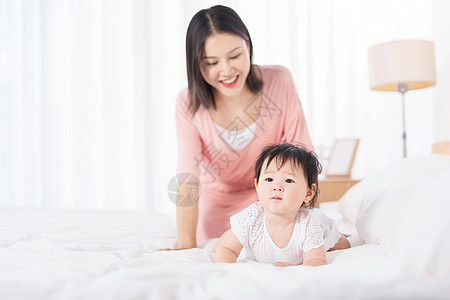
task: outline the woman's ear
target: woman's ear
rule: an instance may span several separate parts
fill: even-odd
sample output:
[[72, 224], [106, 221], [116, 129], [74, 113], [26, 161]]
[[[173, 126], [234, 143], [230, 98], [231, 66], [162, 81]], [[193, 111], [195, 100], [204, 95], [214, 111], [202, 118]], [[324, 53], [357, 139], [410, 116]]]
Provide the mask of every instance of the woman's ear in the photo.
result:
[[314, 182], [311, 186], [311, 188], [307, 190], [306, 196], [305, 197], [304, 202], [307, 203], [312, 200], [315, 194], [316, 194], [317, 188], [317, 186]]

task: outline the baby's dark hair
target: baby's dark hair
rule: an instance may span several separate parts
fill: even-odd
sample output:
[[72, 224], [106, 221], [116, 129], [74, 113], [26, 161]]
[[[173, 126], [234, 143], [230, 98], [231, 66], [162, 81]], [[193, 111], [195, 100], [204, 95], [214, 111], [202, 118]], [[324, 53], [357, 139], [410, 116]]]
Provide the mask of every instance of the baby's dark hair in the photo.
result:
[[[287, 162], [291, 162], [294, 166], [302, 169], [304, 175], [307, 180], [308, 187], [311, 188], [312, 184], [316, 184], [317, 188], [316, 192], [312, 200], [307, 204], [308, 208], [313, 208], [317, 200], [317, 196], [319, 192], [318, 180], [318, 176], [322, 171], [322, 167], [316, 155], [313, 151], [310, 152], [305, 149], [303, 145], [297, 146], [291, 144], [286, 143], [282, 144], [272, 144], [268, 145], [263, 149], [256, 162], [255, 169], [255, 177], [258, 183], [264, 163], [267, 159], [266, 169], [271, 162], [275, 157], [279, 169]], [[303, 202], [302, 207], [306, 205]]]

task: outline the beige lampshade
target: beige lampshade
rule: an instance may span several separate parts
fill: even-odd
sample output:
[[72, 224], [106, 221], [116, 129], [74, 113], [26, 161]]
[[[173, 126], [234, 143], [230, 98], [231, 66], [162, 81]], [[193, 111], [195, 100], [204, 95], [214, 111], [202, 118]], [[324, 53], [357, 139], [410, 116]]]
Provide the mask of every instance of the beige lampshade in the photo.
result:
[[379, 91], [398, 91], [398, 86], [402, 84], [408, 84], [408, 90], [419, 89], [433, 86], [436, 82], [435, 68], [434, 47], [432, 42], [421, 40], [399, 40], [380, 44], [373, 46], [369, 50], [370, 84], [371, 89]]

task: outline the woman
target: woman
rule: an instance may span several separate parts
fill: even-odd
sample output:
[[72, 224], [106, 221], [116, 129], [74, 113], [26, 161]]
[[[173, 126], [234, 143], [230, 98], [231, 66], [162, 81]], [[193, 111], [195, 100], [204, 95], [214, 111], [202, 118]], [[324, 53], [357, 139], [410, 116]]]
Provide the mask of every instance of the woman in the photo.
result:
[[[178, 173], [188, 173], [190, 178], [178, 183], [177, 224], [179, 236], [179, 249], [196, 247], [198, 242], [217, 237], [229, 229], [229, 218], [258, 199], [253, 183], [253, 166], [258, 154], [267, 144], [285, 142], [303, 144], [308, 150], [313, 150], [300, 102], [291, 74], [286, 68], [279, 66], [257, 66], [252, 64], [253, 48], [249, 33], [239, 16], [231, 9], [220, 5], [199, 11], [192, 19], [187, 30], [186, 49], [188, 87], [178, 95], [177, 106]], [[196, 192], [198, 185], [202, 192]]]

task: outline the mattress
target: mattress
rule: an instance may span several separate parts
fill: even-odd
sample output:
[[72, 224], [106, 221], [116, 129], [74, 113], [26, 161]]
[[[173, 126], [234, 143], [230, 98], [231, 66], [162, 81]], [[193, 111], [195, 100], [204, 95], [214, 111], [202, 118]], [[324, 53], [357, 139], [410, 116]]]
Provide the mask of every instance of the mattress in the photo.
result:
[[[202, 243], [199, 248], [180, 251], [158, 251], [162, 248], [175, 247], [177, 239], [175, 218], [154, 212], [134, 211], [34, 210], [4, 209], [0, 211], [0, 299], [292, 299], [296, 298], [315, 299], [448, 299], [450, 290], [445, 278], [410, 278], [399, 273], [394, 260], [386, 254], [379, 245], [368, 244], [349, 249], [327, 253], [328, 264], [320, 267], [297, 266], [282, 268], [247, 260], [232, 264], [214, 264], [214, 255], [210, 250], [215, 240]], [[336, 220], [338, 226], [343, 232], [354, 233], [356, 229], [340, 217], [335, 204], [327, 204], [321, 207], [325, 213]]]

